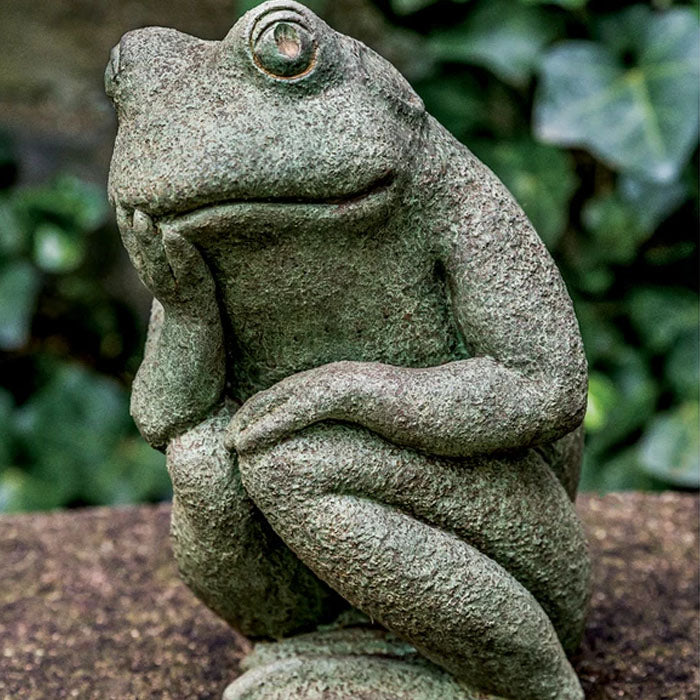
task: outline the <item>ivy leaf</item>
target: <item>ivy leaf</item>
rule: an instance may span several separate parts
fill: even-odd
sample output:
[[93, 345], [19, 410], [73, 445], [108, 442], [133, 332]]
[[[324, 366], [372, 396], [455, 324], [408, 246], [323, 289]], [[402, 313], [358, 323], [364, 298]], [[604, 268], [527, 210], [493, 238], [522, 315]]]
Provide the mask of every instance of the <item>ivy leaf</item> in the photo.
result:
[[689, 401], [653, 419], [640, 444], [639, 451], [641, 465], [649, 474], [673, 486], [689, 488], [700, 488], [700, 440], [698, 430], [700, 422], [700, 413], [698, 401]]
[[611, 491], [634, 490], [657, 490], [660, 483], [639, 468], [639, 456], [636, 448], [627, 448], [617, 453], [610, 458], [602, 458], [593, 451], [588, 449], [584, 450], [582, 472], [579, 487], [581, 491], [596, 491], [605, 493]]
[[619, 179], [618, 186], [621, 200], [630, 210], [634, 212], [640, 227], [649, 232], [654, 231], [660, 223], [678, 208], [685, 200], [688, 194], [687, 186], [682, 181], [673, 181], [665, 183], [656, 183], [630, 176], [623, 176]]
[[603, 408], [603, 421], [596, 421], [596, 415], [587, 420], [593, 434], [590, 443], [592, 451], [602, 453], [626, 438], [634, 431], [643, 426], [653, 415], [658, 395], [658, 385], [651, 375], [644, 359], [630, 347], [626, 346], [621, 349], [613, 367], [605, 376], [609, 384], [600, 378], [598, 374], [593, 371], [594, 400], [597, 396]]
[[619, 395], [612, 381], [606, 376], [598, 372], [591, 372], [589, 379], [589, 385], [587, 405], [587, 409], [584, 421], [585, 428], [589, 432], [597, 432], [604, 428], [608, 421], [610, 413], [619, 400]]
[[391, 7], [394, 12], [399, 15], [407, 15], [425, 8], [436, 3], [438, 0], [390, 0]]
[[164, 455], [153, 449], [138, 436], [123, 438], [108, 459], [86, 484], [84, 491], [85, 500], [89, 502], [114, 505], [168, 499], [173, 495], [165, 463]]
[[565, 9], [570, 10], [580, 9], [586, 6], [588, 0], [520, 0], [523, 5], [539, 5], [544, 4], [557, 5]]
[[32, 229], [38, 221], [50, 220], [59, 222], [67, 228], [83, 233], [92, 231], [105, 222], [109, 212], [108, 204], [102, 187], [83, 181], [76, 177], [64, 175], [57, 178], [51, 183], [42, 187], [17, 191], [13, 197], [16, 214]]
[[36, 269], [26, 261], [21, 260], [10, 263], [0, 268], [0, 349], [7, 350], [15, 350], [25, 345], [29, 338], [31, 320], [40, 290], [40, 276]]
[[505, 0], [482, 0], [469, 15], [463, 24], [434, 33], [429, 38], [429, 44], [437, 58], [446, 61], [479, 65], [487, 68], [504, 81], [512, 85], [521, 86], [528, 82], [536, 66], [542, 50], [558, 36], [560, 26], [558, 20], [538, 8], [524, 6]]
[[638, 246], [649, 236], [648, 232], [638, 226], [634, 213], [627, 208], [613, 193], [593, 199], [587, 202], [582, 211], [582, 220], [586, 229], [593, 234], [592, 248], [595, 253], [595, 258], [610, 263], [619, 264], [630, 263], [635, 257]]
[[671, 387], [678, 396], [688, 399], [697, 398], [700, 384], [700, 337], [696, 328], [682, 334], [674, 344], [667, 357], [665, 368], [665, 375]]
[[104, 468], [112, 456], [119, 440], [132, 426], [128, 411], [128, 398], [125, 391], [115, 383], [104, 377], [88, 371], [77, 365], [59, 365], [54, 368], [51, 380], [28, 400], [16, 413], [17, 438], [32, 464], [32, 475], [42, 481], [54, 485], [53, 489], [59, 504], [63, 505], [83, 496], [94, 471]]
[[582, 211], [582, 220], [585, 227], [593, 237], [593, 262], [600, 261], [616, 264], [630, 264], [635, 258], [640, 245], [650, 238], [659, 223], [684, 201], [687, 191], [685, 185], [678, 181], [667, 183], [654, 183], [627, 176], [620, 178], [617, 189], [611, 193], [600, 195], [586, 202]]
[[697, 139], [699, 86], [698, 79], [698, 23], [696, 15], [689, 9], [679, 8], [659, 13], [639, 4], [623, 11], [603, 24], [603, 43], [588, 41], [567, 41], [553, 48], [544, 56], [541, 66], [541, 82], [535, 99], [534, 120], [535, 133], [542, 141], [560, 145], [584, 147], [613, 167], [654, 181], [667, 182], [675, 179], [694, 148]]
[[16, 256], [22, 253], [27, 241], [26, 231], [22, 226], [8, 198], [2, 197], [0, 200], [0, 255]]
[[34, 248], [33, 255], [36, 265], [45, 271], [53, 273], [65, 273], [75, 270], [83, 262], [85, 251], [85, 242], [82, 236], [70, 233], [62, 228], [50, 222], [39, 224], [34, 233]]
[[550, 250], [554, 248], [568, 221], [568, 205], [578, 183], [571, 158], [568, 154], [557, 148], [537, 143], [530, 139], [516, 141], [482, 144], [474, 147], [475, 152], [498, 176], [512, 193], [530, 219], [538, 233]]
[[652, 353], [661, 354], [670, 350], [679, 337], [688, 332], [696, 332], [699, 318], [698, 297], [694, 292], [684, 289], [644, 287], [633, 290], [627, 299], [630, 320], [644, 341], [646, 346]]
[[444, 77], [439, 80], [433, 79], [422, 82], [415, 86], [417, 91], [424, 103], [427, 111], [432, 115], [456, 137], [462, 141], [470, 132], [489, 119], [484, 101], [483, 91], [473, 77], [468, 75], [453, 75]]
[[[0, 387], [0, 473], [11, 464], [12, 458], [13, 426], [13, 417], [14, 403], [12, 395], [4, 389]], [[0, 505], [0, 513], [3, 509]]]

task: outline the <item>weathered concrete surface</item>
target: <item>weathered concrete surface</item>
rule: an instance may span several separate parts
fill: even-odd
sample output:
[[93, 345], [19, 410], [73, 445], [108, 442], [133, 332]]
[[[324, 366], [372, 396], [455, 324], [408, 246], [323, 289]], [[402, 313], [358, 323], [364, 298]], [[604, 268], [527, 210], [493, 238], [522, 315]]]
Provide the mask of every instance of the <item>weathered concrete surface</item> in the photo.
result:
[[[95, 509], [63, 513], [0, 517], [0, 698], [218, 698], [226, 684], [237, 675], [239, 661], [249, 645], [199, 604], [177, 578], [168, 540], [169, 506], [116, 509]], [[698, 697], [698, 497], [689, 495], [615, 494], [603, 498], [584, 496], [579, 499], [579, 512], [588, 526], [595, 571], [594, 596], [584, 644], [574, 663], [589, 699], [626, 698], [683, 700]]]

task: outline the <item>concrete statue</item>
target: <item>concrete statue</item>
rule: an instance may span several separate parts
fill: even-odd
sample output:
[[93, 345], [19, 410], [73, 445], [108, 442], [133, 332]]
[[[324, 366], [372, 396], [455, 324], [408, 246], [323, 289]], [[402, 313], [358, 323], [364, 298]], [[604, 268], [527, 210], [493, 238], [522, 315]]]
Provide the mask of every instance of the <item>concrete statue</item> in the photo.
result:
[[174, 490], [171, 531], [181, 576], [203, 602], [235, 628], [258, 642], [242, 676], [226, 689], [225, 698], [580, 699], [584, 694], [567, 657], [580, 641], [589, 592], [588, 547], [572, 504], [578, 479], [588, 374], [577, 323], [559, 272], [525, 216], [497, 178], [426, 112], [420, 99], [392, 66], [359, 42], [337, 33], [295, 1], [272, 0], [245, 14], [222, 41], [199, 40], [171, 29], [147, 28], [127, 33], [113, 52], [105, 79], [119, 122], [108, 187], [126, 249], [141, 279], [155, 297], [144, 359], [133, 385], [132, 414], [146, 441], [165, 452]]

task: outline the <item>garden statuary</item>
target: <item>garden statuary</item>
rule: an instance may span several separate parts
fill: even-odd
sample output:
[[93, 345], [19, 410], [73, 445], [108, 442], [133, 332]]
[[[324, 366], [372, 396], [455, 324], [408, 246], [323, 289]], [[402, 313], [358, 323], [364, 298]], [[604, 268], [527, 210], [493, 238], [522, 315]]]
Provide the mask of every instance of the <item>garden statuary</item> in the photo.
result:
[[120, 120], [108, 184], [123, 240], [140, 277], [155, 297], [144, 359], [133, 385], [132, 414], [147, 442], [165, 451], [174, 489], [172, 539], [181, 574], [200, 599], [238, 630], [261, 642], [246, 663], [247, 671], [225, 691], [225, 698], [521, 699], [564, 700], [584, 697], [567, 655], [580, 641], [588, 595], [589, 567], [585, 538], [572, 504], [578, 477], [582, 417], [586, 402], [586, 364], [573, 308], [556, 267], [521, 210], [495, 176], [426, 112], [420, 99], [392, 66], [359, 42], [333, 31], [309, 10], [293, 2], [273, 0], [245, 14], [221, 42], [200, 40], [171, 29], [149, 28], [129, 32], [113, 52], [105, 81]]

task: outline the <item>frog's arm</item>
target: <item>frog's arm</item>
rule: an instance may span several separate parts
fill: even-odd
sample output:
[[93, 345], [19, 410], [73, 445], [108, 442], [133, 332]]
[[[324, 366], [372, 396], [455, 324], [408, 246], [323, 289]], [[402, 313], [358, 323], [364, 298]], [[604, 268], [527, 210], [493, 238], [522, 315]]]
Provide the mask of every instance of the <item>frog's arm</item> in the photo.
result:
[[164, 449], [171, 439], [201, 420], [218, 401], [223, 391], [224, 375], [223, 345], [219, 319], [190, 318], [173, 313], [167, 313], [159, 301], [154, 299], [152, 307], [144, 358], [132, 385], [131, 413], [141, 433], [148, 443], [158, 449]]
[[449, 211], [463, 213], [460, 219], [451, 221], [440, 245], [454, 316], [472, 358], [429, 369], [395, 369], [380, 365], [359, 371], [366, 375], [356, 420], [395, 442], [407, 444], [438, 454], [460, 456], [535, 445], [555, 440], [580, 424], [586, 408], [587, 368], [578, 326], [570, 299], [556, 266], [519, 206], [493, 174], [470, 154], [467, 161], [468, 181], [463, 185], [464, 203], [448, 202]]
[[149, 215], [139, 211], [129, 212], [122, 207], [117, 207], [117, 219], [124, 244], [141, 279], [154, 295], [144, 359], [136, 375], [132, 389], [131, 413], [144, 438], [154, 447], [162, 450], [171, 439], [202, 419], [219, 400], [223, 392], [225, 377], [224, 341], [219, 309], [215, 296], [215, 284], [207, 267], [196, 247], [177, 234], [159, 229]]
[[[472, 357], [440, 366], [419, 369], [396, 367], [378, 363], [350, 362], [336, 363], [288, 378], [240, 411], [229, 434], [229, 444], [245, 450], [317, 420], [338, 419], [361, 424], [393, 442], [414, 447], [435, 454], [458, 457], [547, 443], [568, 433], [582, 421], [586, 403], [587, 377], [586, 361], [572, 305], [554, 262], [517, 205], [501, 183], [483, 165], [469, 157], [461, 193], [434, 214], [438, 221], [447, 221], [438, 248], [446, 273], [454, 316]], [[288, 395], [282, 404], [274, 393]], [[296, 422], [282, 414], [297, 415]]]

